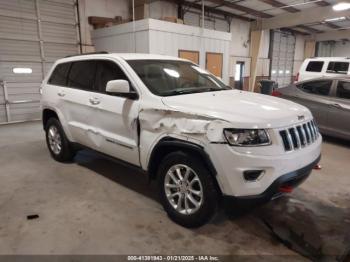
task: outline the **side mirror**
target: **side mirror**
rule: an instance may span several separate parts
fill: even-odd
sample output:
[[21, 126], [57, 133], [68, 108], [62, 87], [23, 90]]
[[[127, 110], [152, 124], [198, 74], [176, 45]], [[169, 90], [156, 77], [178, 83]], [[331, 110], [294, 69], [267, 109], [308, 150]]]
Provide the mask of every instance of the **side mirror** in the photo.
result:
[[112, 81], [108, 81], [106, 87], [106, 93], [113, 95], [115, 95], [125, 97], [132, 99], [136, 99], [138, 98], [138, 94], [135, 92], [130, 92], [130, 86], [128, 81], [124, 80], [110, 80]]

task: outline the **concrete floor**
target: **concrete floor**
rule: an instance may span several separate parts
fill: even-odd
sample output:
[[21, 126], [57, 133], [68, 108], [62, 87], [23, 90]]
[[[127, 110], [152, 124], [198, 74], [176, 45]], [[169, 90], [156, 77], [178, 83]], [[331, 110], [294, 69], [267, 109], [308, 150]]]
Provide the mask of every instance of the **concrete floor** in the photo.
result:
[[[87, 151], [79, 153], [74, 163], [64, 164], [56, 162], [51, 158], [44, 142], [44, 135], [39, 122], [26, 123], [0, 126], [0, 254], [203, 254], [228, 255], [236, 254], [265, 255], [290, 255], [301, 258], [299, 254], [289, 249], [274, 238], [262, 220], [266, 220], [278, 230], [290, 229], [304, 235], [306, 240], [316, 246], [323, 245], [322, 253], [339, 255], [343, 253], [350, 241], [350, 193], [350, 143], [332, 139], [326, 140], [323, 146], [322, 171], [313, 171], [310, 178], [289, 197], [283, 197], [241, 216], [228, 216], [223, 209], [213, 222], [198, 229], [191, 230], [180, 227], [169, 220], [157, 200], [155, 184], [149, 184], [145, 176]], [[27, 215], [38, 214], [40, 218], [33, 220], [27, 220]]]

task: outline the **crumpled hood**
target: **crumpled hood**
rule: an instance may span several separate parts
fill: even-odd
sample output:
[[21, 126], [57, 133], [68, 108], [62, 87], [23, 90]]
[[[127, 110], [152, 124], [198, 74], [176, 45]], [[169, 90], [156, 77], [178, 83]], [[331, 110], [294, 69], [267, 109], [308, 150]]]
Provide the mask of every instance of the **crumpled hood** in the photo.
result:
[[[287, 100], [265, 95], [255, 93], [236, 90], [223, 91], [200, 93], [172, 96], [162, 98], [163, 103], [174, 110], [224, 120], [232, 123], [233, 127], [246, 128], [278, 128], [292, 125], [302, 121], [312, 119], [312, 115], [306, 107]], [[301, 119], [303, 115], [305, 119]]]

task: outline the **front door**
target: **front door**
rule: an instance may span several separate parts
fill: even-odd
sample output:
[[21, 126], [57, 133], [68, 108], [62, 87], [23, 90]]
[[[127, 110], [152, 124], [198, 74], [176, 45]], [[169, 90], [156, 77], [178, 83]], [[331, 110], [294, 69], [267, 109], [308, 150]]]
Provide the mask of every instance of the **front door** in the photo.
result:
[[243, 88], [243, 78], [244, 66], [244, 62], [237, 62], [235, 68], [235, 81], [234, 88], [242, 90]]
[[110, 95], [106, 93], [106, 85], [108, 81], [113, 80], [121, 79], [129, 81], [126, 75], [114, 61], [110, 60], [96, 60], [97, 66], [95, 85], [98, 92], [94, 95], [99, 104], [93, 106], [94, 109], [89, 117], [94, 128], [94, 132], [91, 134], [94, 145], [93, 146], [96, 150], [136, 165], [139, 165], [138, 136], [138, 123], [137, 121], [139, 109], [139, 101], [120, 96]]
[[338, 135], [346, 138], [350, 138], [350, 120], [349, 122], [350, 114], [350, 81], [338, 81], [336, 88], [335, 95], [330, 99], [329, 104], [329, 129]]

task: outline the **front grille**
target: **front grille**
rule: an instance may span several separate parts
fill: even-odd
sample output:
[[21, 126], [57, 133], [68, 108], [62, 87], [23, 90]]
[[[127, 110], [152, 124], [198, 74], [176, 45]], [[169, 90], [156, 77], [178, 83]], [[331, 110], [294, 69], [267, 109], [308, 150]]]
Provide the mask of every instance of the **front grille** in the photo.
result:
[[310, 144], [316, 141], [319, 135], [319, 132], [315, 122], [313, 120], [306, 123], [292, 127], [282, 130], [279, 131], [283, 144], [285, 151], [288, 151], [297, 150]]

